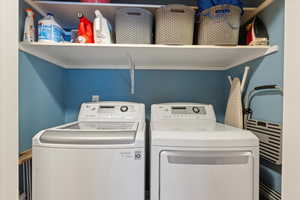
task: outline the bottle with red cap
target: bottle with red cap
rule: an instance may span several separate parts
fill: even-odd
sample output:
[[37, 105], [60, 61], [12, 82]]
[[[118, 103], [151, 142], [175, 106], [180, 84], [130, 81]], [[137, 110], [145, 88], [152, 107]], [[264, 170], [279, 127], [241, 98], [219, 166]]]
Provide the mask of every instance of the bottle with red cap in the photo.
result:
[[27, 9], [26, 10], [27, 15], [25, 21], [24, 30], [23, 41], [32, 42], [36, 41], [35, 40], [35, 33], [34, 18], [34, 14], [32, 10], [32, 9], [29, 8]]
[[80, 22], [78, 26], [78, 33], [77, 42], [82, 43], [94, 43], [93, 29], [93, 25], [92, 24], [83, 14], [79, 12], [78, 15], [78, 19], [79, 17]]

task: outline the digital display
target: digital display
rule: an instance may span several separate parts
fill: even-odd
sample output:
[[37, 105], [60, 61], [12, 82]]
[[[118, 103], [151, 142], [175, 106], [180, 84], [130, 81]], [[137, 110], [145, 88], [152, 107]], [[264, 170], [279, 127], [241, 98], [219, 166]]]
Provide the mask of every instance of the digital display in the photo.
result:
[[185, 110], [187, 108], [185, 107], [172, 107], [172, 109], [177, 110]]
[[112, 109], [116, 107], [113, 106], [100, 106], [101, 109]]

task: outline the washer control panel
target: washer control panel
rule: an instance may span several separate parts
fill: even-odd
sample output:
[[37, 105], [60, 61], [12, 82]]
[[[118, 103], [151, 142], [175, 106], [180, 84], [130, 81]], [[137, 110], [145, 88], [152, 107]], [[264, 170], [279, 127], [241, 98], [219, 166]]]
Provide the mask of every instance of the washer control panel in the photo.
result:
[[154, 121], [162, 120], [166, 119], [171, 120], [189, 119], [196, 120], [211, 120], [216, 121], [214, 110], [212, 105], [200, 104], [195, 104], [189, 103], [185, 104], [181, 103], [169, 103], [165, 104], [158, 104], [152, 105], [151, 110], [151, 120]]
[[205, 115], [206, 113], [206, 108], [203, 106], [174, 106], [170, 108], [171, 112], [171, 114], [175, 115], [179, 114], [177, 115], [183, 115], [198, 114]]
[[138, 120], [143, 119], [144, 121], [144, 104], [125, 102], [97, 102], [95, 103], [82, 103], [78, 119], [80, 121], [89, 121], [110, 120], [119, 120], [134, 119]]

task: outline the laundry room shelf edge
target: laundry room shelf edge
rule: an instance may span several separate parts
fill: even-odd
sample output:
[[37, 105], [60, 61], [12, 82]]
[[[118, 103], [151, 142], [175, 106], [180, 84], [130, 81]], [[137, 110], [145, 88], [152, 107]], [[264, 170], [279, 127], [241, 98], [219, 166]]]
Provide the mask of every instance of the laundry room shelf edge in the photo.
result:
[[178, 46], [170, 45], [155, 45], [133, 44], [109, 44], [105, 45], [93, 44], [78, 44], [70, 43], [48, 44], [20, 42], [20, 50], [27, 53], [40, 58], [64, 68], [69, 69], [128, 69], [130, 66], [128, 56], [130, 56], [134, 62], [137, 69], [145, 69], [180, 70], [226, 70], [250, 61], [275, 53], [279, 49], [277, 45], [271, 46], [211, 46], [189, 45]]

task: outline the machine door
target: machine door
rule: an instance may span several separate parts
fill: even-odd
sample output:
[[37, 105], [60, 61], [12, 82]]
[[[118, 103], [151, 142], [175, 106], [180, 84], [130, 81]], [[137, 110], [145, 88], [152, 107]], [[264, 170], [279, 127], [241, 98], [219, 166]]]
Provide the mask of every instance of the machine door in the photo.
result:
[[225, 200], [233, 200], [238, 199], [249, 200], [253, 200], [253, 157], [251, 152], [241, 151], [176, 151], [163, 151], [160, 155], [160, 200]]
[[144, 150], [140, 148], [132, 149], [84, 149], [86, 148], [76, 149], [48, 148], [40, 147], [33, 147], [33, 200], [123, 200], [140, 200], [144, 199], [144, 162]]

